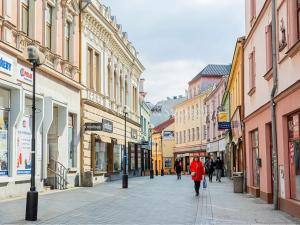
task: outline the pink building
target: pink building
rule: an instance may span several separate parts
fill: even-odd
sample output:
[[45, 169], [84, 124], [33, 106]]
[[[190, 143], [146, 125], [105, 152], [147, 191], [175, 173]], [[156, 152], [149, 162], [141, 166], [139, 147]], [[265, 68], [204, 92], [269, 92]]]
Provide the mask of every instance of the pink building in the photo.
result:
[[38, 190], [42, 190], [44, 185], [56, 188], [62, 187], [56, 183], [57, 179], [56, 165], [62, 165], [64, 169], [64, 174], [68, 181], [68, 185], [63, 177], [62, 181], [63, 187], [78, 185], [80, 169], [80, 91], [83, 87], [80, 83], [79, 62], [79, 51], [80, 47], [79, 38], [79, 1], [75, 0], [68, 1], [40, 0], [0, 0], [0, 132], [1, 136], [0, 151], [0, 199], [4, 197], [24, 194], [29, 190], [30, 184], [31, 162], [31, 150], [30, 146], [31, 140], [31, 128], [32, 82], [33, 76], [30, 63], [26, 60], [27, 46], [35, 45], [45, 57], [45, 61], [38, 68], [36, 74], [36, 102], [37, 106], [36, 121], [36, 184]]
[[[271, 94], [273, 80], [272, 75], [272, 61], [271, 52], [272, 46], [271, 41], [272, 37], [271, 28], [271, 1], [267, 0], [263, 1], [259, 0], [246, 0], [246, 36], [244, 60], [245, 87], [244, 91], [245, 99], [245, 125], [247, 168], [247, 185], [248, 191], [257, 197], [259, 197], [270, 203], [272, 202], [273, 188], [271, 122], [270, 94]], [[277, 28], [277, 49], [278, 59], [277, 63], [278, 69], [278, 90], [276, 94], [276, 113], [278, 148], [279, 204], [281, 209], [288, 212], [293, 215], [300, 217], [300, 136], [299, 132], [300, 102], [300, 32], [299, 28], [300, 22], [300, 5], [298, 0], [279, 0], [277, 3], [276, 18]]]
[[219, 83], [215, 85], [213, 90], [210, 94], [205, 100], [205, 109], [206, 123], [207, 137], [206, 135], [207, 143], [207, 153], [215, 158], [219, 157], [223, 160], [225, 160], [225, 155], [224, 153], [226, 149], [225, 132], [224, 130], [218, 130], [218, 112], [223, 111], [221, 106], [222, 102], [223, 95], [225, 91], [226, 85], [226, 77], [224, 76], [219, 82]]

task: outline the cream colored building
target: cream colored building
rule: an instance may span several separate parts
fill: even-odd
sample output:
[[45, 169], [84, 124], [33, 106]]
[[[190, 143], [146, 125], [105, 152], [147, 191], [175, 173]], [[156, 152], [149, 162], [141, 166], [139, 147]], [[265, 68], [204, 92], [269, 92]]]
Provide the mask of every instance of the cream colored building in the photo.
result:
[[180, 104], [176, 105], [175, 110], [175, 140], [176, 140], [175, 144], [174, 153], [175, 157], [179, 158], [183, 161], [184, 171], [188, 171], [190, 162], [193, 156], [200, 156], [203, 160], [206, 155], [206, 136], [204, 110], [204, 100], [211, 92], [211, 88], [210, 88], [193, 97], [188, 99]]
[[[141, 172], [141, 160], [140, 139], [140, 116], [139, 93], [139, 80], [144, 68], [137, 57], [138, 53], [130, 42], [127, 37], [127, 33], [122, 31], [122, 26], [117, 24], [116, 17], [111, 15], [110, 8], [105, 6], [94, 0], [83, 11], [81, 17], [81, 65], [82, 77], [81, 81], [85, 88], [82, 92], [82, 99], [81, 103], [82, 111], [81, 117], [82, 131], [81, 136], [82, 140], [81, 153], [81, 174], [83, 178], [83, 185], [88, 186], [110, 179], [116, 179], [120, 178], [123, 164], [122, 159], [124, 152], [125, 120], [123, 111], [125, 106], [128, 110], [126, 135], [127, 159], [126, 163], [129, 175], [139, 175]], [[99, 123], [99, 129], [91, 129], [88, 127], [89, 123]]]

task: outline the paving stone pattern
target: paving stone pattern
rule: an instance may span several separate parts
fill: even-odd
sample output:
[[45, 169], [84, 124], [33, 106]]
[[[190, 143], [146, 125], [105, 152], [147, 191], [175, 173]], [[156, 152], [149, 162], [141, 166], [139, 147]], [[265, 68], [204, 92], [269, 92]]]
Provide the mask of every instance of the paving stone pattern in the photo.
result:
[[215, 182], [209, 185], [207, 189], [200, 191], [200, 196], [196, 197], [194, 193], [192, 179], [188, 176], [184, 176], [178, 181], [175, 176], [166, 176], [162, 177], [158, 176], [151, 180], [147, 177], [133, 178], [129, 180], [129, 189], [121, 189], [121, 181], [102, 184], [92, 188], [82, 188], [44, 195], [40, 195], [38, 221], [33, 223], [24, 221], [25, 207], [25, 199], [0, 202], [0, 224], [115, 224], [130, 225], [135, 224], [140, 225], [144, 224], [148, 225], [179, 224], [238, 224], [300, 224], [300, 220], [292, 217], [280, 211], [274, 211], [271, 205], [267, 205], [262, 201], [244, 194], [236, 194], [232, 193], [232, 182], [224, 178], [220, 184]]

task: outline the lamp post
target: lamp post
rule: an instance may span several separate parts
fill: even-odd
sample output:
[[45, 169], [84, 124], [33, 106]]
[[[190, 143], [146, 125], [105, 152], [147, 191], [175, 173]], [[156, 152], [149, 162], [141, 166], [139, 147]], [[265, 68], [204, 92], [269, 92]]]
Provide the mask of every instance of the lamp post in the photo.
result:
[[128, 114], [127, 107], [125, 106], [123, 111], [124, 115], [125, 126], [124, 139], [124, 145], [123, 162], [123, 167], [122, 184], [122, 188], [128, 188], [128, 175], [126, 169], [126, 163], [127, 159], [126, 161], [127, 156], [126, 152], [127, 144], [126, 138], [127, 132], [126, 130], [127, 126], [127, 116]]
[[158, 156], [158, 152], [157, 145], [159, 144], [155, 143], [156, 145], [156, 162], [155, 160], [156, 168], [156, 176], [158, 176], [158, 162], [157, 164]]
[[30, 189], [27, 193], [26, 204], [26, 209], [25, 220], [30, 221], [36, 221], [37, 219], [38, 205], [38, 192], [36, 191], [35, 180], [35, 161], [36, 157], [35, 152], [35, 128], [36, 98], [35, 94], [36, 90], [36, 84], [35, 86], [36, 80], [36, 69], [40, 64], [40, 54], [38, 49], [34, 46], [28, 46], [27, 50], [28, 56], [28, 61], [32, 64], [33, 80], [32, 93], [33, 91], [32, 98], [32, 128], [31, 133], [32, 131], [31, 150], [31, 185]]
[[153, 179], [154, 177], [153, 165], [152, 150], [153, 150], [152, 147], [153, 146], [152, 139], [152, 130], [150, 127], [150, 138], [151, 142], [150, 157], [150, 179]]
[[164, 176], [164, 171], [163, 160], [164, 162], [163, 157], [163, 136], [161, 132], [161, 151], [162, 161], [161, 176]]

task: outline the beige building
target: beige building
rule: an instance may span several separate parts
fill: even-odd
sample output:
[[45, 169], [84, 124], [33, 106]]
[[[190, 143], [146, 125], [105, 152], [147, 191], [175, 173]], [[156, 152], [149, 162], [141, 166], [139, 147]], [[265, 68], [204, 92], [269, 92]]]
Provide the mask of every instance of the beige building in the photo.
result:
[[173, 150], [175, 146], [174, 130], [175, 126], [174, 121], [175, 121], [174, 117], [171, 117], [171, 118], [165, 121], [157, 126], [153, 129], [152, 138], [152, 150], [153, 168], [154, 172], [158, 171], [158, 174], [161, 174], [162, 167], [163, 169], [165, 174], [169, 174], [174, 172], [174, 159]]
[[211, 93], [211, 87], [197, 95], [175, 106], [175, 140], [176, 140], [175, 144], [174, 153], [175, 157], [179, 158], [183, 161], [184, 171], [188, 171], [190, 162], [193, 156], [200, 156], [204, 160], [206, 153], [206, 137], [205, 122], [204, 111], [204, 99]]

